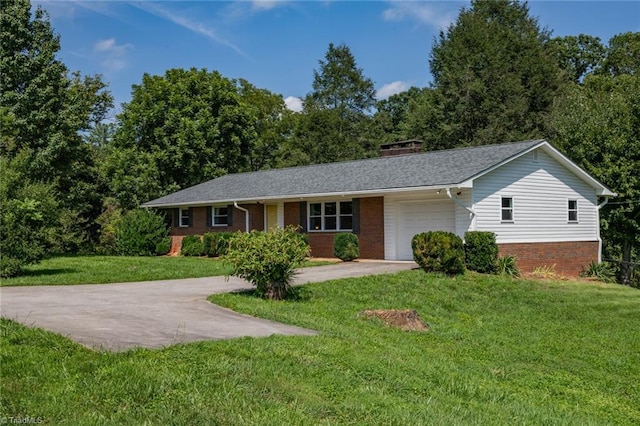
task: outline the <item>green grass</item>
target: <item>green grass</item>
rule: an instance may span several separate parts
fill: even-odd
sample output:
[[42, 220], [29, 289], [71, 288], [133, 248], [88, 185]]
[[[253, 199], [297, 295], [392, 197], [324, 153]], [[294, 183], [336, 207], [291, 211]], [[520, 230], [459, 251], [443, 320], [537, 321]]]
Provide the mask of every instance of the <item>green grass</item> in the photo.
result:
[[[2, 378], [0, 416], [21, 415], [40, 416], [51, 424], [378, 424], [402, 425], [441, 424], [640, 424], [640, 291], [612, 284], [518, 280], [469, 274], [462, 278], [451, 279], [427, 275], [418, 270], [391, 275], [333, 281], [302, 287], [299, 301], [276, 302], [256, 299], [244, 293], [211, 296], [213, 302], [243, 312], [318, 330], [323, 334], [313, 337], [274, 336], [260, 339], [247, 338], [180, 345], [160, 350], [135, 350], [118, 354], [93, 352], [54, 334], [3, 321], [0, 348]], [[431, 327], [430, 332], [402, 332], [358, 315], [363, 309], [415, 309]]]
[[[0, 285], [5, 286], [65, 285], [114, 283], [204, 277], [226, 275], [232, 270], [218, 258], [192, 257], [169, 257], [165, 256], [157, 257], [97, 256], [62, 256], [43, 260], [40, 264], [34, 265], [27, 268], [22, 276], [14, 278], [0, 280]], [[332, 263], [324, 261], [307, 261], [304, 266], [317, 266]]]

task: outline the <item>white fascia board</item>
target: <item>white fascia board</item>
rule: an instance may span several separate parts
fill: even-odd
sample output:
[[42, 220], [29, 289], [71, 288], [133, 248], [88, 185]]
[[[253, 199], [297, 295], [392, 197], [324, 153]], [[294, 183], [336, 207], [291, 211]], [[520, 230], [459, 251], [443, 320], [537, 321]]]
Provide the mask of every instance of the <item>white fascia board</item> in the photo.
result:
[[429, 186], [411, 187], [393, 188], [372, 190], [324, 193], [294, 194], [290, 195], [262, 197], [238, 199], [209, 200], [184, 203], [176, 203], [156, 204], [150, 205], [146, 203], [141, 205], [141, 207], [154, 208], [175, 208], [188, 206], [193, 207], [206, 206], [220, 204], [231, 204], [235, 202], [242, 203], [262, 203], [272, 201], [285, 201], [283, 202], [302, 201], [311, 198], [336, 197], [344, 197], [349, 196], [353, 197], [362, 196], [370, 196], [383, 195], [393, 193], [401, 193], [452, 188], [472, 188], [472, 181], [471, 180], [458, 184], [452, 184]]

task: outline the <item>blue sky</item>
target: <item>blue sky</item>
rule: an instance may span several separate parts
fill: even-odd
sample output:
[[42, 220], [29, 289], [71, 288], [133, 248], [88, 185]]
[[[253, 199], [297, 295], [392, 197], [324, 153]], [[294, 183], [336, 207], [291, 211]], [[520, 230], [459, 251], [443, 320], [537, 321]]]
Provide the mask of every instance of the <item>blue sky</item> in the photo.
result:
[[[374, 81], [379, 97], [383, 98], [413, 86], [424, 87], [431, 82], [428, 60], [434, 37], [456, 19], [460, 7], [470, 5], [465, 1], [245, 1], [172, 1], [156, 2], [32, 0], [35, 5], [41, 5], [49, 12], [54, 29], [61, 37], [62, 49], [58, 55], [71, 70], [78, 70], [85, 74], [102, 74], [116, 100], [115, 114], [121, 110], [119, 104], [130, 101], [131, 85], [140, 83], [143, 73], [162, 75], [169, 68], [206, 68], [230, 78], [244, 78], [255, 85], [283, 95], [292, 109], [296, 109], [297, 100], [312, 90], [313, 71], [331, 43], [348, 45], [365, 75]], [[640, 1], [530, 1], [531, 14], [537, 17], [541, 26], [552, 30], [554, 36], [576, 35], [582, 33], [600, 37], [605, 43], [615, 34], [630, 31], [640, 31]]]

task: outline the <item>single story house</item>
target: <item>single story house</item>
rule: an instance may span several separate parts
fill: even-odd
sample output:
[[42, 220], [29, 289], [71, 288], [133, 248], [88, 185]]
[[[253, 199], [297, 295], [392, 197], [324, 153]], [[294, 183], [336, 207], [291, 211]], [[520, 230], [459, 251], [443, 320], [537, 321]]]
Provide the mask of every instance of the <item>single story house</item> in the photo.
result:
[[474, 230], [495, 232], [501, 255], [516, 255], [521, 270], [530, 271], [539, 266], [555, 266], [556, 272], [576, 276], [584, 265], [600, 260], [601, 244], [598, 210], [615, 194], [575, 164], [544, 139], [520, 142], [427, 152], [421, 152], [419, 141], [407, 141], [383, 145], [381, 157], [368, 159], [226, 175], [145, 203], [144, 207], [170, 210], [171, 232], [177, 246], [184, 235], [221, 231], [266, 230], [276, 226], [298, 225], [308, 236], [313, 256], [332, 257], [333, 237], [338, 232], [352, 232], [359, 236], [361, 257], [367, 259], [412, 260], [411, 239], [416, 233], [432, 230], [446, 230], [463, 237], [466, 231]]

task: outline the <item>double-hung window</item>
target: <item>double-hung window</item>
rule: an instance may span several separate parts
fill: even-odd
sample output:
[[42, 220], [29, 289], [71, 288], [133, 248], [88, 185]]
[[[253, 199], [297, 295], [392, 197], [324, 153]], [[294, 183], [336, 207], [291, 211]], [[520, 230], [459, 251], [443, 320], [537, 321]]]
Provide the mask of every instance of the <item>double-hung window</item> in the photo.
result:
[[327, 231], [352, 230], [353, 222], [353, 201], [341, 201], [339, 202], [321, 202], [309, 203], [309, 231]]
[[212, 226], [228, 226], [228, 207], [212, 207]]
[[501, 222], [514, 222], [514, 206], [512, 197], [501, 197]]
[[568, 202], [568, 222], [572, 223], [570, 222], [577, 223], [578, 221], [578, 201], [574, 199], [569, 199]]
[[189, 212], [189, 208], [180, 208], [179, 211], [179, 226], [182, 227], [188, 227], [189, 225], [190, 217]]

